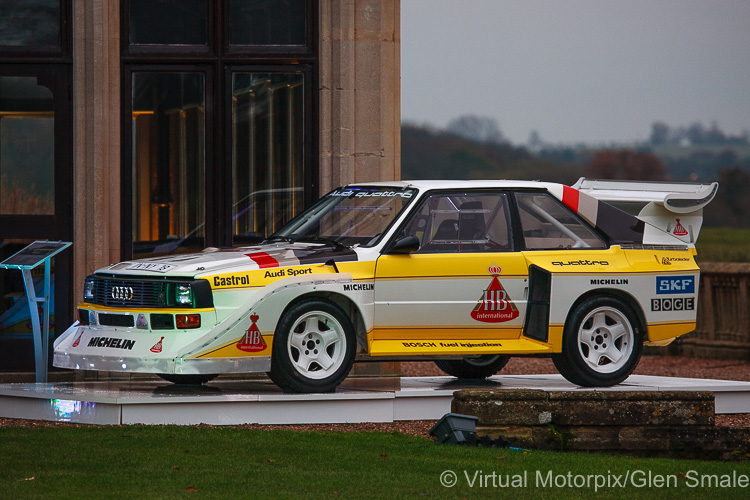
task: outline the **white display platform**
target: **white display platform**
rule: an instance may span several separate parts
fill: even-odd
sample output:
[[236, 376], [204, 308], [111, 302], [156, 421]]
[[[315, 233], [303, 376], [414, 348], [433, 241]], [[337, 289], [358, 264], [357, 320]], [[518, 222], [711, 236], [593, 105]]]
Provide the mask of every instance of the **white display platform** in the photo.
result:
[[[558, 375], [497, 375], [485, 381], [460, 381], [451, 377], [353, 378], [346, 380], [334, 394], [285, 394], [269, 381], [259, 380], [240, 381], [234, 380], [213, 382], [203, 386], [179, 386], [163, 382], [122, 382], [28, 383], [0, 385], [0, 417], [46, 420], [104, 425], [135, 424], [166, 424], [189, 425], [203, 423], [217, 425], [232, 425], [249, 423], [268, 424], [318, 424], [374, 422], [389, 422], [403, 420], [437, 420], [450, 410], [453, 391], [465, 388], [527, 388], [553, 391], [564, 390], [593, 391], [573, 385]], [[698, 390], [715, 392], [717, 413], [750, 413], [750, 382], [646, 376], [634, 375], [618, 386], [597, 390], [612, 391]]]

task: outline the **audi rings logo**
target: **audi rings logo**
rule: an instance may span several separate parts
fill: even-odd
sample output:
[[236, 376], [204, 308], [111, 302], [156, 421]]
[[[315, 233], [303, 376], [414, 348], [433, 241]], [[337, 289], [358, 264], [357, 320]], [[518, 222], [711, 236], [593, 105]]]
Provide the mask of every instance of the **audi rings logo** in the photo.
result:
[[113, 286], [111, 289], [111, 296], [113, 300], [128, 301], [133, 298], [134, 292], [132, 287], [124, 286]]

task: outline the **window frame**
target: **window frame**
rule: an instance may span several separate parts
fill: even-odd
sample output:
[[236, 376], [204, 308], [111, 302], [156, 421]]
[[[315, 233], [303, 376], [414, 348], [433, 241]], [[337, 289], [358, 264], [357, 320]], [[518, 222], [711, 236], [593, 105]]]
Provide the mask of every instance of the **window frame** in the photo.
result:
[[410, 253], [414, 255], [428, 255], [443, 254], [460, 255], [493, 254], [506, 254], [520, 251], [515, 226], [514, 201], [511, 190], [506, 188], [470, 188], [468, 189], [434, 189], [422, 192], [414, 206], [399, 225], [383, 249], [388, 249], [401, 238], [409, 235], [402, 235], [402, 233], [422, 209], [429, 198], [436, 195], [443, 196], [472, 194], [477, 196], [499, 194], [504, 195], [506, 206], [506, 221], [509, 244], [508, 249], [503, 250], [459, 251], [433, 252], [424, 252], [420, 251], [423, 242], [420, 242], [420, 249]]
[[129, 260], [133, 258], [133, 205], [134, 201], [133, 178], [133, 102], [133, 74], [138, 72], [177, 73], [204, 73], [205, 111], [205, 142], [204, 146], [205, 156], [204, 176], [205, 192], [205, 211], [204, 216], [205, 237], [204, 246], [211, 246], [216, 239], [215, 234], [216, 225], [208, 223], [215, 218], [215, 177], [211, 174], [216, 166], [215, 150], [216, 131], [210, 132], [215, 128], [214, 99], [214, 81], [215, 77], [212, 65], [165, 65], [137, 64], [124, 66], [122, 75], [121, 136], [121, 242], [122, 260]]
[[214, 14], [216, 10], [216, 0], [206, 0], [206, 26], [207, 40], [205, 45], [152, 44], [134, 44], [130, 42], [130, 0], [121, 0], [120, 11], [121, 59], [125, 61], [134, 58], [142, 59], [151, 58], [161, 61], [177, 58], [211, 56], [215, 51], [215, 44], [214, 31], [215, 21]]
[[0, 235], [11, 234], [18, 238], [39, 238], [41, 234], [58, 234], [63, 233], [72, 234], [73, 159], [72, 121], [72, 106], [69, 100], [70, 79], [71, 77], [68, 65], [23, 64], [25, 65], [3, 65], [0, 69], [0, 76], [22, 76], [46, 78], [51, 85], [45, 85], [54, 95], [54, 176], [54, 214], [0, 214]]
[[211, 61], [217, 59], [239, 61], [255, 61], [272, 63], [281, 59], [292, 59], [289, 63], [304, 62], [311, 62], [317, 57], [318, 5], [314, 0], [305, 0], [305, 35], [306, 43], [302, 45], [233, 45], [229, 43], [229, 9], [222, 0], [206, 0], [207, 16], [207, 45], [147, 44], [133, 44], [130, 40], [130, 0], [121, 0], [120, 12], [121, 58], [124, 62], [132, 62], [150, 60], [158, 61], [191, 59], [205, 61]]
[[64, 0], [57, 0], [60, 7], [60, 45], [33, 46], [14, 46], [0, 45], [0, 62], [19, 62], [50, 63], [54, 62], [65, 63], [72, 63], [72, 39], [70, 26], [72, 22], [72, 2]]
[[243, 58], [254, 57], [260, 54], [268, 55], [294, 57], [310, 57], [314, 56], [314, 48], [317, 44], [317, 26], [318, 22], [317, 7], [317, 2], [310, 0], [305, 0], [305, 8], [304, 17], [306, 21], [305, 30], [305, 43], [301, 45], [269, 45], [230, 44], [229, 23], [230, 12], [228, 7], [222, 8], [223, 24], [224, 31], [221, 33], [222, 47], [222, 51], [225, 56], [243, 56]]
[[[518, 243], [520, 251], [540, 251], [545, 252], [556, 251], [560, 252], [597, 251], [608, 250], [611, 246], [610, 240], [596, 228], [582, 218], [546, 189], [514, 189], [512, 193], [512, 207], [514, 222], [514, 236]], [[544, 194], [560, 207], [580, 224], [591, 231], [602, 243], [602, 248], [587, 247], [573, 248], [527, 248], [522, 223], [520, 210], [516, 196], [518, 193], [531, 193]]]
[[[35, 240], [54, 239], [72, 241], [74, 236], [74, 201], [73, 134], [72, 69], [70, 64], [47, 64], [31, 60], [32, 64], [0, 64], [0, 76], [32, 76], [47, 80], [54, 97], [54, 177], [54, 186], [55, 194], [53, 214], [34, 215], [26, 214], [0, 215], [0, 240], [9, 239], [34, 241]], [[71, 312], [73, 308], [73, 283], [71, 279], [73, 268], [73, 251], [66, 251], [55, 257], [55, 323], [64, 327], [54, 331], [55, 337], [59, 336], [72, 321]]]
[[206, 77], [206, 197], [205, 246], [232, 247], [232, 209], [231, 72], [303, 72], [305, 80], [303, 123], [303, 168], [304, 188], [302, 205], [304, 210], [319, 199], [319, 136], [318, 132], [319, 102], [318, 30], [319, 16], [318, 1], [305, 0], [307, 45], [303, 46], [235, 46], [237, 50], [224, 50], [224, 31], [228, 31], [224, 2], [219, 0], [208, 0], [208, 46], [129, 45], [129, 14], [130, 0], [121, 0], [120, 10], [122, 42], [120, 52], [121, 78], [121, 251], [123, 260], [133, 258], [132, 209], [133, 192], [132, 187], [132, 72], [137, 71], [206, 71]]
[[222, 99], [224, 140], [223, 145], [224, 154], [221, 164], [222, 196], [225, 201], [217, 209], [217, 214], [221, 215], [217, 222], [218, 245], [232, 247], [234, 238], [232, 226], [233, 210], [233, 172], [232, 115], [231, 104], [233, 89], [232, 74], [237, 73], [301, 73], [303, 77], [303, 155], [303, 198], [303, 212], [318, 200], [317, 191], [318, 168], [317, 157], [318, 147], [317, 136], [314, 132], [317, 114], [315, 107], [317, 99], [313, 96], [317, 88], [314, 80], [315, 74], [312, 65], [287, 65], [283, 64], [269, 65], [225, 64], [223, 80], [224, 86]]

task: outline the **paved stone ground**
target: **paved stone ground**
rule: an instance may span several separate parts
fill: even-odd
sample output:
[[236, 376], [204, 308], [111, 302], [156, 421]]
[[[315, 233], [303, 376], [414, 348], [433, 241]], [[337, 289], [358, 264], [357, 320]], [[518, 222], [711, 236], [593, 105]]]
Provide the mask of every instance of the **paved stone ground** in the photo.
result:
[[[694, 378], [750, 381], [750, 361], [746, 362], [669, 356], [643, 356], [634, 374]], [[516, 357], [511, 359], [501, 373], [510, 375], [533, 374], [553, 374], [558, 372], [549, 358], [528, 358]], [[415, 362], [413, 363], [402, 363], [402, 376], [428, 376], [445, 375], [433, 362]]]

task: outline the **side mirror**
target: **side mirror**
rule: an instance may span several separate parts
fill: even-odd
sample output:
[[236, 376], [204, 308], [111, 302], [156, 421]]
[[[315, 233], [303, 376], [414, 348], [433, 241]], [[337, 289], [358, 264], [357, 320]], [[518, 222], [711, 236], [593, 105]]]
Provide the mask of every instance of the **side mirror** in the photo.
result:
[[420, 246], [420, 242], [418, 238], [413, 235], [409, 235], [401, 238], [397, 240], [389, 247], [385, 253], [390, 254], [403, 254], [401, 255], [409, 254], [418, 250]]

